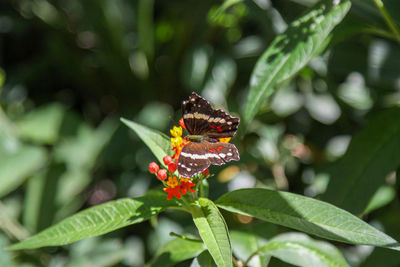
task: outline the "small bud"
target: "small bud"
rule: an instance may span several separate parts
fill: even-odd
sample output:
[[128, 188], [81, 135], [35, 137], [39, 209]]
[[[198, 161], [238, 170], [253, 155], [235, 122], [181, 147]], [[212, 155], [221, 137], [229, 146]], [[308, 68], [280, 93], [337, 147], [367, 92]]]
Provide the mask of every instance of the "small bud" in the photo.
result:
[[153, 174], [157, 173], [159, 169], [159, 167], [157, 163], [153, 162], [152, 161], [149, 165], [149, 172]]
[[180, 126], [186, 130], [186, 126], [185, 125], [184, 120], [182, 117], [179, 121]]
[[171, 173], [175, 172], [177, 168], [177, 164], [173, 162], [172, 162], [168, 164], [168, 171]]
[[203, 169], [202, 173], [204, 176], [208, 176], [210, 173], [208, 168], [204, 170]]
[[157, 174], [157, 178], [160, 180], [165, 180], [167, 177], [167, 171], [164, 169], [160, 169]]
[[168, 165], [173, 162], [172, 159], [172, 157], [168, 155], [164, 157], [163, 160], [165, 165]]

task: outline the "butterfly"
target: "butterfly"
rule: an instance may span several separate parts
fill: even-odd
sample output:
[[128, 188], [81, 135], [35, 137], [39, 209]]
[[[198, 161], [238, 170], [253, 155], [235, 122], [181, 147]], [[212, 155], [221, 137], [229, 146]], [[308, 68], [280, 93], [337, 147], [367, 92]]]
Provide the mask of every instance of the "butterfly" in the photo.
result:
[[189, 133], [185, 138], [189, 143], [184, 146], [179, 156], [177, 165], [179, 174], [185, 177], [190, 177], [206, 169], [211, 165], [221, 165], [232, 160], [238, 161], [240, 159], [238, 149], [232, 144], [223, 142], [219, 142], [219, 138], [226, 138], [234, 136], [238, 127], [240, 119], [232, 116], [220, 109], [214, 109], [208, 101], [194, 92], [189, 97], [189, 99], [182, 102], [182, 108], [183, 120], [186, 128]]

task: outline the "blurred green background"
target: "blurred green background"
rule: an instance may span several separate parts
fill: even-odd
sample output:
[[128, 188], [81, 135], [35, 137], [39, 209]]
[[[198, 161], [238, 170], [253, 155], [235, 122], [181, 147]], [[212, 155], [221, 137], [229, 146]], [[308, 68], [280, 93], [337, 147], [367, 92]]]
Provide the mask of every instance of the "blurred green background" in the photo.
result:
[[[0, 266], [141, 266], [152, 258], [163, 243], [171, 239], [169, 232], [195, 232], [190, 216], [177, 212], [167, 212], [155, 220], [119, 230], [101, 237], [84, 240], [69, 246], [8, 253], [1, 248], [39, 231], [82, 209], [113, 199], [143, 195], [148, 189], [161, 186], [147, 171], [148, 163], [154, 160], [153, 155], [130, 130], [118, 121], [121, 116], [167, 133], [170, 127], [177, 124], [180, 117], [180, 103], [194, 90], [214, 104], [240, 116], [244, 108], [251, 73], [257, 60], [276, 35], [283, 32], [289, 24], [316, 1], [312, 0], [271, 1], [265, 0], [230, 1], [234, 5], [221, 10], [222, 1], [200, 0], [141, 1], [115, 0], [11, 0], [0, 3]], [[214, 199], [229, 190], [255, 186], [275, 188], [318, 198], [325, 190], [329, 181], [327, 171], [345, 152], [351, 138], [379, 111], [400, 104], [400, 44], [384, 33], [389, 31], [373, 1], [356, 0], [344, 22], [334, 31], [329, 48], [309, 63], [295, 78], [281, 85], [269, 105], [265, 106], [247, 130], [247, 135], [233, 140], [241, 154], [241, 162], [211, 170], [217, 175], [210, 182], [210, 198]], [[395, 238], [400, 239], [396, 173], [391, 173], [375, 195], [365, 219]], [[400, 258], [394, 251], [336, 244], [352, 265], [374, 266], [383, 259], [393, 261], [387, 266], [400, 264]], [[400, 2], [395, 0], [383, 1], [396, 23], [400, 21]], [[248, 221], [229, 215], [226, 220], [232, 229], [243, 227]], [[273, 259], [270, 266], [282, 266], [282, 262]], [[282, 227], [267, 231], [287, 231]], [[180, 266], [189, 266], [189, 260]]]

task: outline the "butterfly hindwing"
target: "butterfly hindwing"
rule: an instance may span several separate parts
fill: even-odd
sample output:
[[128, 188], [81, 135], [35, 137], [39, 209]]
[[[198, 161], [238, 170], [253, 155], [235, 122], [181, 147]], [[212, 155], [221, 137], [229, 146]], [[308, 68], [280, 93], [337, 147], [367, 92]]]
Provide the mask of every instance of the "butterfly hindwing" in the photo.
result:
[[234, 160], [239, 160], [239, 154], [237, 148], [233, 144], [217, 142], [214, 143], [210, 142], [205, 141], [198, 143], [192, 142], [184, 146], [180, 154], [178, 161], [178, 170], [179, 174], [185, 177], [191, 177], [196, 174], [206, 169], [211, 165], [221, 165], [229, 161]]
[[218, 138], [233, 137], [237, 130], [239, 123], [239, 118], [231, 116], [224, 111], [219, 109], [213, 109], [209, 102], [200, 96], [193, 92], [188, 100], [182, 102], [182, 112], [185, 125], [189, 133], [193, 135], [204, 135], [213, 138]]

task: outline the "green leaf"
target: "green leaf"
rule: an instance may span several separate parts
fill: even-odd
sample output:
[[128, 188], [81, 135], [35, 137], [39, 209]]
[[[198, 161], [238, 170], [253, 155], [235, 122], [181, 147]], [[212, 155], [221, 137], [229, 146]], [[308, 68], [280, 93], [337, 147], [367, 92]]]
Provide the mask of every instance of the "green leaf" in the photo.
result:
[[47, 155], [45, 150], [41, 148], [32, 146], [24, 146], [19, 148], [16, 152], [8, 154], [1, 155], [0, 164], [0, 198], [6, 195], [15, 189], [24, 182], [26, 178], [32, 175], [38, 171], [42, 167], [43, 167], [47, 160]]
[[104, 234], [129, 225], [139, 223], [144, 221], [164, 210], [168, 208], [179, 208], [182, 206], [180, 201], [170, 200], [166, 200], [166, 195], [160, 192], [155, 193], [150, 193], [141, 197], [130, 199], [127, 198], [108, 202], [85, 210], [65, 219], [53, 226], [19, 243], [13, 245], [8, 248], [12, 250], [23, 249], [32, 249], [47, 246], [56, 246], [65, 245], [85, 238]]
[[378, 230], [346, 211], [340, 209], [328, 203], [291, 193], [258, 188], [236, 190], [226, 194], [219, 198], [216, 202], [218, 206], [229, 211], [255, 217], [270, 222], [292, 228], [324, 238], [352, 244], [361, 244], [377, 246], [400, 250], [400, 247], [396, 240]]
[[345, 154], [331, 169], [330, 174], [330, 182], [326, 193], [322, 199], [349, 211], [356, 214], [360, 214], [364, 211], [377, 189], [385, 183], [385, 178], [390, 172], [395, 170], [400, 164], [400, 108], [392, 108], [384, 111], [371, 120], [363, 130], [353, 137]]
[[34, 110], [26, 115], [20, 120], [16, 124], [19, 135], [22, 139], [24, 139], [40, 144], [54, 144], [58, 139], [65, 112], [65, 108], [62, 105], [55, 103], [40, 107]]
[[324, 49], [329, 38], [329, 35], [336, 25], [340, 23], [347, 13], [351, 5], [351, 1], [342, 1], [336, 6], [332, 0], [326, 0], [319, 3], [308, 11], [305, 15], [293, 22], [291, 24], [284, 33], [277, 36], [269, 47], [259, 59], [252, 73], [250, 83], [250, 89], [247, 100], [244, 119], [245, 124], [249, 124], [265, 101], [272, 95], [275, 85], [291, 77], [298, 71], [307, 64], [310, 60]]
[[204, 198], [200, 198], [197, 202], [191, 205], [191, 210], [194, 222], [204, 243], [215, 262], [219, 266], [232, 266], [232, 254], [229, 235], [224, 219], [215, 205], [211, 200]]
[[164, 134], [158, 131], [153, 130], [129, 120], [122, 118], [121, 119], [122, 122], [132, 129], [149, 148], [153, 153], [160, 163], [163, 164], [163, 160], [162, 160], [165, 155], [169, 154], [172, 148], [170, 143], [170, 139]]
[[386, 205], [392, 201], [395, 197], [396, 193], [394, 188], [390, 186], [381, 186], [376, 192], [371, 199], [363, 214], [367, 214]]
[[294, 233], [285, 233], [278, 236], [269, 241], [268, 244], [259, 249], [259, 252], [267, 254], [280, 259], [285, 262], [298, 266], [303, 266], [307, 267], [310, 266], [331, 267], [329, 266], [345, 267], [349, 266], [339, 250], [329, 243], [322, 241], [316, 241], [304, 234], [292, 232]]
[[180, 239], [179, 237], [168, 242], [161, 248], [157, 254], [156, 258], [153, 259], [149, 265], [152, 266], [161, 266], [165, 267], [170, 266], [174, 266], [175, 264], [185, 260], [193, 258], [197, 256], [206, 249], [203, 244], [204, 243], [193, 241]]

